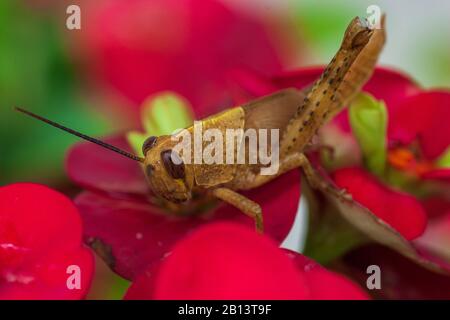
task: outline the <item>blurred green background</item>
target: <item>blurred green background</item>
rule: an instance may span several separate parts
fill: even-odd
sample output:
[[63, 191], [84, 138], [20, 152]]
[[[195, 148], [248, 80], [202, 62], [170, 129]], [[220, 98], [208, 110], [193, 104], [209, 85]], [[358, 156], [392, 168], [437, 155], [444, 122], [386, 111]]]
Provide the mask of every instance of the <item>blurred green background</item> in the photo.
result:
[[93, 102], [83, 97], [80, 79], [63, 39], [63, 29], [66, 25], [60, 25], [49, 12], [43, 12], [20, 1], [6, 0], [0, 2], [0, 144], [1, 148], [0, 163], [0, 184], [22, 181], [32, 181], [54, 185], [61, 185], [63, 177], [63, 164], [64, 154], [69, 145], [75, 140], [68, 136], [43, 127], [20, 116], [12, 110], [13, 106], [20, 106], [31, 109], [57, 121], [66, 122], [83, 131], [95, 135], [103, 134], [112, 130], [112, 124], [106, 117], [101, 115]]
[[[68, 4], [79, 4], [82, 10], [87, 1], [62, 1], [40, 0], [32, 1], [0, 0], [0, 185], [23, 181], [30, 181], [47, 184], [72, 195], [77, 191], [68, 181], [64, 171], [64, 157], [67, 150], [77, 139], [43, 126], [12, 111], [13, 106], [21, 106], [94, 136], [106, 135], [132, 126], [132, 121], [112, 106], [127, 104], [120, 99], [114, 100], [109, 92], [101, 91], [97, 92], [91, 82], [92, 78], [84, 63], [89, 57], [83, 54], [82, 42], [78, 42], [78, 31], [68, 31], [65, 24], [66, 14], [65, 10]], [[283, 21], [285, 40], [301, 42], [301, 52], [289, 52], [290, 59], [284, 64], [286, 69], [314, 64], [326, 63], [334, 53], [341, 40], [342, 32], [350, 20], [356, 15], [365, 16], [367, 6], [377, 3], [388, 18], [388, 42], [380, 63], [405, 71], [425, 87], [441, 87], [450, 85], [450, 1], [431, 0], [376, 1], [290, 0], [222, 0], [231, 9], [247, 13], [272, 25], [279, 21]], [[128, 284], [107, 271], [99, 261], [96, 279], [90, 298], [120, 298]], [[281, 46], [290, 47], [279, 39], [273, 40]], [[275, 39], [281, 33], [273, 31], [272, 35]]]

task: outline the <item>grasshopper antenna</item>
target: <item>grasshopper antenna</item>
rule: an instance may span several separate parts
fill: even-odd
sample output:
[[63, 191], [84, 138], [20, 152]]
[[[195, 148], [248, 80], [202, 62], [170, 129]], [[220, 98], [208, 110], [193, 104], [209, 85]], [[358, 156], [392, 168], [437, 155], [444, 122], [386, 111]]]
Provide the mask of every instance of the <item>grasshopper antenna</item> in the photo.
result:
[[42, 117], [31, 112], [18, 107], [15, 107], [14, 109], [31, 117], [37, 119], [46, 123], [52, 126], [62, 130], [78, 137], [93, 143], [110, 150], [120, 154], [133, 160], [140, 162], [144, 162], [144, 158], [139, 157], [102, 141], [86, 135], [52, 121], [48, 119]]

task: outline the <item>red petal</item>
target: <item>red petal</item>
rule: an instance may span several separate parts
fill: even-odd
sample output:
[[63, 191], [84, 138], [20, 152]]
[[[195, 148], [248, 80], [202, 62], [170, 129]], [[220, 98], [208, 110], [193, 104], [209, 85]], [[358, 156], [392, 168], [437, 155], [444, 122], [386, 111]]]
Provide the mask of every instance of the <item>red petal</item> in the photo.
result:
[[[146, 195], [149, 191], [145, 178], [139, 163], [108, 150], [94, 144], [82, 142], [75, 145], [69, 152], [66, 163], [66, 169], [70, 178], [79, 185], [90, 190], [96, 190], [104, 192]], [[123, 137], [116, 137], [114, 138], [106, 139], [106, 142], [130, 152], [130, 147]]]
[[[90, 251], [81, 247], [81, 220], [77, 210], [71, 201], [61, 194], [41, 185], [22, 183], [0, 188], [0, 300], [5, 299], [79, 299], [84, 297], [88, 291], [93, 273], [94, 264], [93, 257]], [[68, 272], [68, 266], [75, 266], [79, 268], [80, 274], [80, 288], [68, 289], [67, 280], [73, 274]]]
[[341, 275], [327, 270], [314, 261], [300, 254], [291, 251], [287, 251], [289, 256], [292, 258], [298, 269], [299, 269], [306, 280], [313, 299], [318, 300], [364, 300], [369, 298], [366, 292], [365, 292], [357, 285], [343, 276]]
[[362, 286], [366, 285], [367, 278], [371, 275], [366, 273], [367, 267], [371, 265], [376, 265], [380, 267], [381, 273], [381, 290], [371, 290], [372, 294], [383, 299], [450, 299], [450, 276], [436, 273], [421, 267], [410, 260], [393, 251], [378, 245], [369, 245], [356, 250], [347, 255], [343, 260], [348, 269], [348, 275], [356, 279]]
[[[213, 213], [200, 216], [178, 217], [170, 216], [153, 207], [147, 202], [136, 200], [119, 200], [103, 195], [86, 192], [79, 196], [76, 200], [84, 221], [86, 239], [89, 243], [96, 239], [94, 243], [99, 244], [105, 252], [113, 251], [106, 259], [116, 272], [128, 279], [132, 279], [138, 274], [144, 271], [148, 265], [159, 262], [162, 257], [168, 253], [175, 242], [203, 224], [219, 220], [236, 221], [254, 228], [254, 221], [232, 207], [224, 205]], [[252, 199], [259, 202], [262, 207], [265, 223], [265, 232], [279, 242], [284, 239], [292, 225], [297, 210], [300, 194], [300, 179], [298, 171], [293, 171], [260, 188], [245, 193]]]
[[[59, 254], [49, 257], [44, 257], [35, 264], [26, 269], [16, 273], [8, 273], [7, 278], [0, 286], [0, 300], [45, 300], [43, 299], [71, 300], [84, 299], [89, 290], [94, 272], [94, 262], [93, 255], [89, 249], [79, 248], [73, 251]], [[80, 288], [75, 288], [69, 289], [66, 283], [69, 277], [74, 274], [69, 267], [74, 266], [79, 267], [80, 273]]]
[[435, 169], [428, 172], [422, 175], [421, 177], [424, 179], [438, 180], [443, 182], [450, 183], [450, 169], [446, 168], [442, 168], [444, 169]]
[[412, 196], [393, 190], [376, 180], [376, 178], [359, 168], [348, 168], [338, 170], [333, 174], [334, 180], [338, 186], [345, 189], [352, 195], [353, 199], [367, 208], [403, 235], [406, 239], [411, 240], [417, 237], [423, 233], [425, 229], [427, 220], [425, 212], [420, 203]]
[[422, 205], [423, 205], [425, 210], [427, 213], [429, 219], [432, 219], [441, 217], [444, 215], [449, 214], [450, 216], [450, 200], [448, 200], [442, 197], [434, 196], [426, 199], [422, 201]]
[[82, 230], [81, 221], [77, 210], [70, 200], [61, 194], [44, 186], [30, 183], [19, 183], [0, 188], [0, 241], [10, 241], [18, 246], [31, 250], [36, 254], [40, 254], [51, 249], [58, 250], [72, 249], [80, 246]]
[[261, 75], [251, 71], [247, 70], [240, 69], [236, 69], [229, 72], [229, 84], [228, 86], [233, 98], [234, 105], [241, 105], [257, 97], [267, 95], [275, 91], [279, 88], [271, 82], [269, 78], [261, 76]]
[[279, 88], [284, 88], [295, 87], [299, 89], [305, 88], [307, 86], [311, 84], [320, 77], [325, 67], [323, 66], [318, 66], [316, 67], [308, 67], [281, 73], [272, 77], [272, 82]]
[[367, 299], [367, 295], [358, 287], [343, 277], [326, 270], [314, 262], [294, 252], [279, 249], [276, 244], [269, 239], [254, 233], [251, 229], [228, 223], [217, 223], [200, 229], [176, 245], [171, 254], [161, 265], [159, 269], [152, 268], [137, 278], [126, 294], [126, 299]]
[[407, 75], [399, 71], [389, 68], [377, 67], [373, 75], [372, 76], [363, 88], [363, 91], [366, 91], [372, 94], [376, 99], [384, 101], [388, 109], [389, 113], [393, 112], [400, 103], [406, 98], [420, 92], [421, 90], [414, 80]]
[[153, 300], [153, 294], [155, 290], [156, 280], [158, 277], [158, 273], [162, 264], [153, 264], [148, 267], [145, 271], [136, 276], [131, 285], [128, 289], [123, 299], [126, 300]]
[[450, 202], [446, 202], [446, 209], [442, 208], [442, 214], [435, 217], [429, 224], [424, 234], [416, 241], [422, 248], [427, 250], [432, 253], [431, 258], [435, 258], [443, 260], [443, 262], [437, 261], [438, 263], [443, 264], [444, 267], [450, 265]]
[[406, 144], [411, 142], [418, 137], [425, 156], [430, 159], [434, 159], [442, 154], [450, 144], [450, 127], [446, 120], [450, 118], [450, 92], [442, 91], [429, 91], [417, 94], [405, 100], [400, 104], [395, 113], [392, 113], [392, 118], [389, 124], [389, 135], [391, 139], [401, 141]]
[[153, 299], [308, 299], [310, 295], [304, 279], [290, 260], [270, 239], [256, 234], [251, 228], [225, 223], [218, 223], [200, 229], [176, 245], [171, 254], [164, 262], [159, 269], [152, 292], [144, 286], [134, 284], [129, 290], [127, 297], [135, 297]]
[[170, 249], [174, 242], [197, 227], [203, 220], [192, 218], [177, 218], [168, 216], [158, 208], [153, 207], [150, 203], [136, 200], [121, 200], [98, 194], [85, 192], [76, 198], [76, 203], [81, 212], [85, 227], [85, 242], [92, 246], [111, 268], [119, 274], [128, 279], [132, 279], [137, 274], [143, 271], [149, 264], [158, 262]]

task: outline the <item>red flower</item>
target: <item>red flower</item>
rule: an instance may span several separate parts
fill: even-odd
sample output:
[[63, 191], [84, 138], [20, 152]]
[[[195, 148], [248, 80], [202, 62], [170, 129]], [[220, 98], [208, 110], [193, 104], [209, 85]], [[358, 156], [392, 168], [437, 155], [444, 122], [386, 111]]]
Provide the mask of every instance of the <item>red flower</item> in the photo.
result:
[[[388, 137], [391, 145], [390, 152], [391, 157], [389, 159], [391, 164], [401, 170], [412, 170], [421, 177], [425, 177], [429, 175], [435, 176], [434, 170], [441, 172], [437, 176], [443, 178], [445, 177], [450, 178], [450, 169], [439, 169], [435, 167], [433, 162], [446, 151], [450, 144], [450, 128], [444, 119], [450, 119], [450, 91], [425, 91], [404, 99], [394, 110], [390, 111], [391, 117], [389, 124], [389, 128]], [[396, 153], [399, 149], [404, 151], [403, 156], [411, 155], [409, 159], [401, 164], [397, 162]], [[416, 142], [418, 146], [414, 145]]]
[[[128, 279], [133, 279], [136, 275], [141, 273], [151, 264], [156, 263], [169, 252], [175, 242], [203, 224], [221, 220], [234, 221], [254, 227], [254, 222], [235, 208], [223, 203], [215, 202], [190, 208], [194, 211], [187, 215], [177, 216], [156, 202], [148, 187], [143, 173], [139, 164], [91, 144], [83, 143], [77, 145], [70, 151], [67, 161], [67, 170], [72, 180], [86, 189], [75, 201], [79, 208], [84, 222], [85, 241], [96, 249], [116, 272]], [[292, 171], [264, 186], [244, 193], [248, 197], [261, 205], [264, 218], [265, 232], [279, 242], [284, 239], [291, 227], [297, 210], [300, 194], [300, 177], [298, 171]], [[107, 141], [125, 150], [129, 149], [124, 139], [117, 138]]]
[[226, 82], [226, 73], [230, 68], [245, 67], [260, 71], [271, 72], [280, 70], [280, 60], [267, 34], [265, 26], [253, 17], [229, 9], [216, 0], [205, 1], [197, 0], [115, 0], [92, 4], [85, 3], [88, 9], [84, 24], [89, 24], [85, 29], [86, 46], [92, 53], [95, 58], [92, 64], [100, 77], [131, 101], [137, 109], [151, 93], [168, 90], [174, 91], [186, 97], [196, 108], [197, 116], [201, 117], [211, 112], [210, 108], [230, 104], [230, 99], [223, 89]]
[[[395, 169], [404, 177], [410, 180], [411, 187], [405, 190], [412, 192], [411, 196], [398, 192], [387, 186], [383, 186], [374, 176], [362, 173], [361, 169], [341, 169], [334, 173], [337, 183], [340, 187], [348, 189], [354, 198], [387, 222], [409, 240], [416, 238], [425, 231], [426, 221], [426, 213], [419, 196], [420, 188], [426, 189], [426, 182], [447, 183], [450, 176], [450, 168], [439, 168], [436, 163], [436, 159], [445, 153], [450, 144], [450, 131], [445, 121], [450, 115], [450, 92], [438, 91], [425, 91], [413, 95], [387, 106], [389, 114], [387, 160], [389, 167]], [[428, 192], [432, 196], [437, 195], [433, 190]], [[442, 199], [443, 204], [448, 206], [448, 202]], [[435, 214], [431, 212], [427, 215], [431, 217]], [[413, 189], [418, 189], [416, 195]], [[389, 176], [385, 179], [389, 182]]]
[[252, 229], [229, 223], [218, 223], [203, 227], [178, 243], [170, 254], [158, 268], [152, 268], [138, 277], [127, 292], [126, 299], [290, 299], [368, 299], [367, 293], [342, 276], [328, 271], [316, 263], [297, 253], [280, 249], [271, 239], [257, 234]]
[[[94, 262], [90, 251], [82, 247], [81, 242], [82, 226], [80, 217], [76, 208], [66, 197], [44, 186], [26, 183], [19, 183], [0, 188], [0, 300], [5, 299], [81, 299], [87, 294], [93, 274]], [[80, 275], [79, 288], [76, 279], [69, 279], [71, 275]]]

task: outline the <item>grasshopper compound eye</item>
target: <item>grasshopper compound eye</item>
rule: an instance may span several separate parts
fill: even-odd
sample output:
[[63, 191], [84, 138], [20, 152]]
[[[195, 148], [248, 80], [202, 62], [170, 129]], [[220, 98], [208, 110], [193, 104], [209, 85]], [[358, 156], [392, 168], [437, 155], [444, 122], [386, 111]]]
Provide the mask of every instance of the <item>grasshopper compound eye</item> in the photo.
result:
[[156, 144], [157, 138], [158, 137], [153, 136], [149, 136], [151, 137], [147, 138], [143, 144], [142, 149], [142, 151], [144, 155], [145, 156], [148, 150], [149, 150]]
[[184, 164], [182, 160], [177, 153], [172, 151], [173, 150], [166, 150], [162, 152], [161, 153], [161, 158], [164, 166], [167, 171], [172, 178], [177, 179], [184, 179], [185, 177], [185, 168]]

